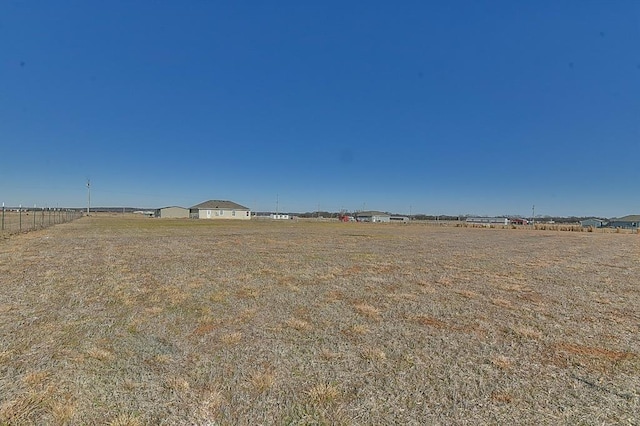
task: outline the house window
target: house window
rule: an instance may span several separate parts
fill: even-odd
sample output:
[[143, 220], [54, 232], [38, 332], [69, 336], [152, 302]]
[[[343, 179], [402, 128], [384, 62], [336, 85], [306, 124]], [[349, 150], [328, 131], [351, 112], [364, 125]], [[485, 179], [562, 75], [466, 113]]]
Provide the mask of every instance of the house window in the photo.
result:
[[236, 215], [236, 211], [234, 210], [232, 210], [232, 216], [235, 216]]

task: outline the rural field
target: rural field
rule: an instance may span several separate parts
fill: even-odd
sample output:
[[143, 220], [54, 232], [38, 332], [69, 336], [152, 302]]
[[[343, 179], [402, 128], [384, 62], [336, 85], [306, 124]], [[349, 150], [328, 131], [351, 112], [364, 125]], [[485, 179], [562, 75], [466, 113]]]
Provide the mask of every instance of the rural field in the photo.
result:
[[175, 220], [103, 215], [84, 218], [25, 234], [0, 238], [0, 424], [222, 425], [393, 424], [529, 424], [640, 425], [640, 235], [630, 234], [353, 223]]

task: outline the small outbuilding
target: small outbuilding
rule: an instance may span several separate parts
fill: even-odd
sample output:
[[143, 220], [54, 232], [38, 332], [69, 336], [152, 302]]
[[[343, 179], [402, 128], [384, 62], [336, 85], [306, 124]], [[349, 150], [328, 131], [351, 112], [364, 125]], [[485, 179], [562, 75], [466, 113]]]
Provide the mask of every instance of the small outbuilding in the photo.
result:
[[160, 218], [189, 218], [189, 209], [183, 207], [175, 206], [171, 206], [167, 207], [156, 209], [155, 213], [155, 217]]
[[225, 200], [209, 200], [194, 206], [190, 208], [190, 217], [198, 219], [224, 219], [247, 220], [251, 219], [251, 212], [249, 208], [234, 202]]
[[410, 222], [410, 218], [405, 216], [390, 216], [390, 222], [408, 223]]
[[391, 221], [391, 215], [383, 212], [375, 211], [364, 211], [356, 213], [356, 220], [359, 222], [387, 223]]

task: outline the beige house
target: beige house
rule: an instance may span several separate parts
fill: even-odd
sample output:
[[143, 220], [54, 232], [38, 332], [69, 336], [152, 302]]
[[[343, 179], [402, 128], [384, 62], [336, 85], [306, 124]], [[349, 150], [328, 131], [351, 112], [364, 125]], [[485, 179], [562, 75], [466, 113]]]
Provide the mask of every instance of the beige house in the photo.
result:
[[190, 210], [186, 208], [177, 206], [170, 206], [166, 207], [160, 208], [155, 211], [155, 217], [162, 218], [189, 218]]
[[198, 219], [225, 219], [248, 220], [251, 218], [251, 213], [249, 208], [231, 201], [219, 200], [209, 200], [194, 206], [190, 208], [190, 217]]

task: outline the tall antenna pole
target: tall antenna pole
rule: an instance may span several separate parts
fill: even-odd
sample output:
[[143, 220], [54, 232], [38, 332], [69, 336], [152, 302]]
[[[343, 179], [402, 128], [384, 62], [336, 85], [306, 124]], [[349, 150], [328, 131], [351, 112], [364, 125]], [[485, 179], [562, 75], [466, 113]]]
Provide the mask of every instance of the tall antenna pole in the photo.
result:
[[535, 224], [535, 205], [533, 205], [532, 208], [532, 224]]
[[87, 216], [91, 215], [90, 214], [91, 197], [90, 188], [90, 180], [88, 179], [86, 184], [88, 191], [88, 197], [87, 212]]

